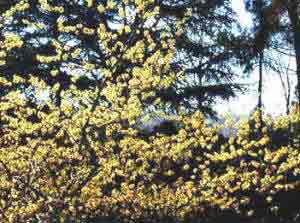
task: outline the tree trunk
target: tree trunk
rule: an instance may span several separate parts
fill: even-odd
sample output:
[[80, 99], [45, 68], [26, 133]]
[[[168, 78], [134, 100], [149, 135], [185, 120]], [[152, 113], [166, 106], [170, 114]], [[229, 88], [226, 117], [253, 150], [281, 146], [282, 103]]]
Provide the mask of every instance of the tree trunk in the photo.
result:
[[298, 23], [295, 29], [294, 30], [294, 44], [296, 56], [297, 72], [297, 97], [299, 106], [300, 104], [300, 25], [299, 20], [298, 18]]
[[286, 101], [286, 111], [287, 115], [290, 115], [290, 111], [291, 97], [291, 85], [288, 70], [285, 72], [287, 72], [286, 75], [287, 86]]
[[298, 24], [298, 28], [294, 34], [295, 36], [295, 45], [294, 43], [295, 47], [296, 59], [297, 70], [296, 72], [297, 78], [297, 97], [299, 105], [300, 103], [300, 24]]
[[262, 110], [262, 94], [263, 78], [263, 63], [264, 55], [263, 51], [262, 51], [259, 56], [259, 76], [258, 93], [258, 109], [261, 110]]
[[263, 105], [262, 101], [263, 83], [263, 71], [264, 55], [264, 51], [262, 50], [259, 55], [259, 75], [258, 92], [258, 101], [257, 108], [259, 111], [259, 130], [261, 133], [263, 123], [262, 110]]
[[297, 77], [297, 97], [299, 105], [300, 103], [300, 21], [298, 11], [299, 3], [296, 1], [291, 1], [291, 3], [289, 7], [288, 8], [288, 12], [292, 27], [293, 34], [294, 38], [294, 47], [296, 58], [296, 63], [297, 69], [296, 73]]
[[[289, 6], [288, 9], [288, 13], [290, 20], [292, 28], [292, 30], [294, 38], [294, 47], [296, 58], [296, 63], [297, 69], [296, 67], [297, 82], [297, 86], [296, 91], [297, 95], [298, 107], [300, 104], [300, 20], [298, 10], [298, 8], [300, 5], [298, 1], [291, 1]], [[298, 144], [300, 141], [300, 135], [298, 131], [298, 129], [297, 127], [293, 135], [296, 135], [295, 140], [298, 140]], [[298, 138], [297, 136], [298, 134]]]

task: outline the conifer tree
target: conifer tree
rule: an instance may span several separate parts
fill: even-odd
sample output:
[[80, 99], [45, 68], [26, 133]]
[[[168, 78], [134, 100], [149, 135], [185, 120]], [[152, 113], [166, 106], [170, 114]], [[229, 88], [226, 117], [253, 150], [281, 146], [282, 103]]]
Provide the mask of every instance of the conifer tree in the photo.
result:
[[234, 70], [234, 67], [239, 65], [241, 50], [241, 38], [242, 34], [237, 32], [242, 30], [237, 23], [235, 14], [232, 10], [230, 1], [189, 1], [181, 2], [169, 0], [170, 1], [161, 1], [162, 13], [167, 24], [172, 24], [175, 18], [180, 19], [182, 14], [188, 11], [185, 9], [192, 8], [189, 12], [190, 16], [183, 25], [182, 35], [178, 38], [176, 49], [177, 49], [177, 57], [174, 62], [174, 67], [182, 67], [186, 68], [182, 78], [169, 89], [161, 93], [163, 99], [170, 102], [173, 108], [179, 107], [184, 108], [188, 113], [198, 110], [212, 117], [215, 113], [213, 106], [217, 102], [221, 100], [227, 100], [235, 96], [237, 92], [241, 93], [243, 86], [237, 83], [237, 74]]

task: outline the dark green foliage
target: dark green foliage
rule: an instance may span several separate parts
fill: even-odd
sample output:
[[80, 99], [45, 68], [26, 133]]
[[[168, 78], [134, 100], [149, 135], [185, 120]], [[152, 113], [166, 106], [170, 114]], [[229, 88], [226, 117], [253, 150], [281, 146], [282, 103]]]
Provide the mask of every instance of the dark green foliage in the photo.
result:
[[237, 64], [241, 56], [240, 38], [234, 30], [240, 29], [235, 19], [235, 15], [230, 6], [231, 2], [227, 0], [219, 1], [177, 1], [169, 0], [162, 2], [165, 19], [168, 24], [172, 24], [174, 17], [182, 17], [188, 7], [192, 7], [192, 16], [185, 22], [183, 34], [178, 39], [177, 45], [178, 55], [174, 62], [177, 66], [185, 67], [184, 79], [176, 83], [170, 88], [159, 94], [163, 100], [170, 103], [175, 111], [179, 107], [185, 108], [187, 112], [192, 112], [196, 110], [200, 110], [207, 115], [214, 117], [215, 113], [212, 107], [218, 99], [227, 100], [235, 96], [237, 92], [242, 92], [242, 87], [235, 81], [236, 75], [233, 69], [234, 64]]

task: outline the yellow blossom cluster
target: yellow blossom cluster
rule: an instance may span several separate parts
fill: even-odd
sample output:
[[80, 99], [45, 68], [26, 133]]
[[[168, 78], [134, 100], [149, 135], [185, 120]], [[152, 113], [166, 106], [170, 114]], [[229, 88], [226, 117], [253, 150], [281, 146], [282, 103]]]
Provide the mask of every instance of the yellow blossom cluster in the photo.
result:
[[69, 26], [64, 25], [64, 20], [60, 16], [57, 20], [58, 31], [65, 33], [73, 33], [77, 35], [80, 33], [82, 33], [86, 35], [94, 35], [96, 30], [91, 28], [85, 27], [81, 24], [77, 24], [74, 26], [69, 25]]
[[62, 13], [64, 12], [64, 8], [61, 6], [54, 6], [49, 4], [48, 1], [49, 0], [38, 0], [39, 3], [42, 9], [48, 12], [57, 13]]
[[[180, 23], [175, 25], [177, 33], [172, 34], [159, 25], [157, 14], [159, 9], [154, 0], [125, 0], [119, 1], [109, 0], [105, 6], [89, 0], [82, 6], [94, 11], [100, 18], [103, 14], [117, 12], [125, 20], [126, 9], [130, 8], [135, 14], [135, 21], [128, 22], [123, 31], [109, 27], [102, 19], [94, 29], [85, 28], [81, 23], [74, 26], [64, 26], [62, 18], [57, 21], [58, 28], [57, 32], [75, 35], [78, 39], [83, 38], [80, 30], [95, 42], [104, 59], [96, 61], [80, 55], [87, 53], [83, 46], [69, 47], [59, 38], [49, 41], [49, 48], [54, 49], [55, 55], [35, 55], [40, 66], [47, 66], [51, 63], [63, 64], [78, 59], [83, 71], [91, 73], [94, 87], [81, 89], [76, 85], [76, 79], [67, 87], [61, 89], [62, 81], [51, 85], [41, 76], [46, 74], [15, 74], [11, 79], [5, 74], [0, 76], [0, 87], [24, 84], [36, 94], [47, 91], [51, 97], [46, 97], [34, 106], [26, 94], [15, 86], [0, 96], [0, 222], [83, 222], [98, 217], [115, 214], [120, 218], [133, 221], [142, 221], [149, 218], [155, 223], [166, 217], [185, 220], [194, 215], [203, 216], [211, 209], [232, 210], [237, 214], [256, 215], [257, 198], [261, 198], [260, 205], [271, 211], [279, 213], [282, 207], [278, 197], [286, 191], [299, 190], [300, 180], [300, 156], [299, 145], [292, 139], [300, 125], [299, 110], [295, 107], [290, 115], [285, 117], [260, 119], [260, 114], [255, 112], [251, 118], [230, 126], [236, 129], [236, 133], [227, 138], [221, 134], [221, 130], [229, 125], [209, 125], [200, 111], [190, 115], [180, 112], [178, 117], [172, 119], [177, 125], [177, 130], [171, 134], [157, 133], [150, 135], [143, 135], [137, 125], [142, 116], [152, 104], [152, 101], [164, 107], [156, 93], [174, 83], [180, 75], [172, 70], [170, 65], [175, 55], [176, 35], [179, 35]], [[17, 34], [5, 34], [1, 47], [0, 56], [6, 63], [6, 55], [14, 48], [22, 48], [24, 42]], [[63, 6], [52, 6], [45, 0], [39, 0], [39, 7], [51, 15], [63, 14], [64, 10]], [[283, 130], [292, 131], [289, 138], [278, 141], [278, 136]], [[55, 78], [59, 75], [66, 75], [57, 68], [50, 69], [49, 74]], [[60, 103], [52, 99], [53, 94], [59, 98]], [[27, 2], [21, 1], [20, 11]], [[173, 118], [162, 111], [165, 118]], [[77, 75], [72, 69], [68, 75]], [[161, 39], [155, 38], [160, 31]], [[274, 207], [273, 200], [277, 202]], [[154, 25], [149, 27], [149, 22]]]
[[[223, 209], [234, 209], [238, 213], [255, 214], [255, 197], [262, 193], [265, 198], [265, 204], [274, 211], [272, 204], [273, 197], [285, 190], [296, 190], [300, 181], [288, 179], [290, 175], [299, 176], [300, 154], [294, 147], [279, 147], [272, 151], [265, 145], [257, 144], [245, 136], [243, 145], [237, 144], [237, 136], [233, 136], [221, 146], [218, 137], [219, 128], [208, 127], [202, 115], [198, 112], [192, 116], [183, 116], [177, 120], [183, 124], [181, 130], [171, 136], [157, 135], [146, 140], [138, 137], [137, 132], [131, 132], [120, 123], [116, 122], [120, 115], [106, 114], [106, 108], [98, 107], [93, 114], [83, 109], [66, 118], [60, 116], [60, 110], [53, 105], [48, 112], [36, 111], [25, 107], [23, 102], [14, 100], [20, 96], [9, 95], [5, 97], [14, 103], [1, 109], [1, 115], [11, 108], [18, 109], [18, 122], [14, 122], [15, 118], [2, 118], [8, 122], [5, 135], [1, 139], [1, 188], [6, 189], [1, 201], [2, 208], [7, 219], [12, 222], [18, 219], [29, 219], [33, 216], [39, 216], [43, 219], [49, 218], [49, 212], [60, 210], [59, 214], [62, 219], [73, 218], [79, 214], [83, 216], [99, 216], [116, 208], [121, 217], [132, 219], [141, 219], [156, 212], [160, 216], [166, 216], [183, 219], [195, 212], [204, 214], [208, 206]], [[81, 142], [81, 130], [89, 117], [93, 117], [92, 124], [103, 127], [106, 131], [97, 133], [96, 137], [107, 137], [104, 141], [91, 141], [89, 147]], [[65, 114], [73, 110], [72, 105], [65, 101], [61, 108]], [[33, 124], [26, 119], [36, 112], [41, 121]], [[91, 156], [96, 156], [99, 167], [94, 174], [94, 164], [90, 162]], [[25, 146], [21, 139], [26, 135], [38, 133], [37, 137], [28, 137]], [[11, 208], [4, 195], [15, 201], [16, 205]], [[56, 137], [45, 139], [39, 138], [52, 134]], [[248, 191], [253, 191], [252, 195], [244, 195]], [[115, 134], [123, 134], [118, 140]], [[47, 204], [47, 213], [42, 211]], [[93, 137], [93, 132], [89, 131], [90, 137]], [[68, 205], [67, 209], [63, 208], [63, 204]], [[8, 139], [15, 139], [13, 143]], [[280, 211], [280, 204], [276, 210]], [[89, 179], [86, 183], [83, 179]]]
[[6, 57], [8, 53], [9, 52], [13, 49], [17, 48], [21, 48], [23, 44], [23, 41], [21, 37], [16, 34], [10, 32], [6, 32], [4, 35], [4, 40], [2, 41], [0, 41], [0, 66], [6, 64]]
[[36, 57], [37, 60], [41, 63], [47, 64], [48, 63], [60, 61], [62, 59], [66, 60], [67, 54], [63, 54], [63, 49], [59, 41], [52, 41], [52, 46], [56, 48], [55, 49], [56, 55], [41, 55], [37, 54]]
[[12, 16], [18, 12], [20, 12], [24, 11], [29, 8], [30, 8], [30, 3], [29, 5], [28, 0], [22, 0], [20, 1], [9, 9], [10, 10], [5, 11], [2, 15], [4, 19], [8, 19], [12, 17]]

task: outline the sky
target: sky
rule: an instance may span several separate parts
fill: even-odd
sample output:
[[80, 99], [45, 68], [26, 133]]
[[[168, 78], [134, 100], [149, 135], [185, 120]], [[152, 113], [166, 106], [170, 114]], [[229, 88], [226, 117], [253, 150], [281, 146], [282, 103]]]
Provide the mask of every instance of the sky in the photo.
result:
[[[217, 111], [221, 114], [232, 113], [239, 116], [248, 115], [253, 109], [257, 103], [257, 94], [258, 72], [256, 68], [250, 75], [250, 77], [245, 80], [243, 78], [243, 83], [245, 82], [250, 84], [250, 89], [245, 94], [238, 97], [227, 102], [222, 102], [217, 105]], [[263, 83], [267, 83], [263, 88], [263, 99], [265, 111], [269, 114], [276, 116], [285, 113], [285, 101], [282, 87], [279, 75], [270, 71], [264, 71], [264, 76]], [[231, 0], [233, 9], [234, 9], [238, 16], [240, 23], [244, 26], [251, 27], [251, 19], [249, 13], [245, 12], [244, 0]], [[294, 58], [281, 58], [286, 62], [290, 59], [293, 64]], [[292, 89], [295, 89], [296, 80], [293, 76], [293, 85]], [[296, 66], [292, 64], [291, 67]]]

